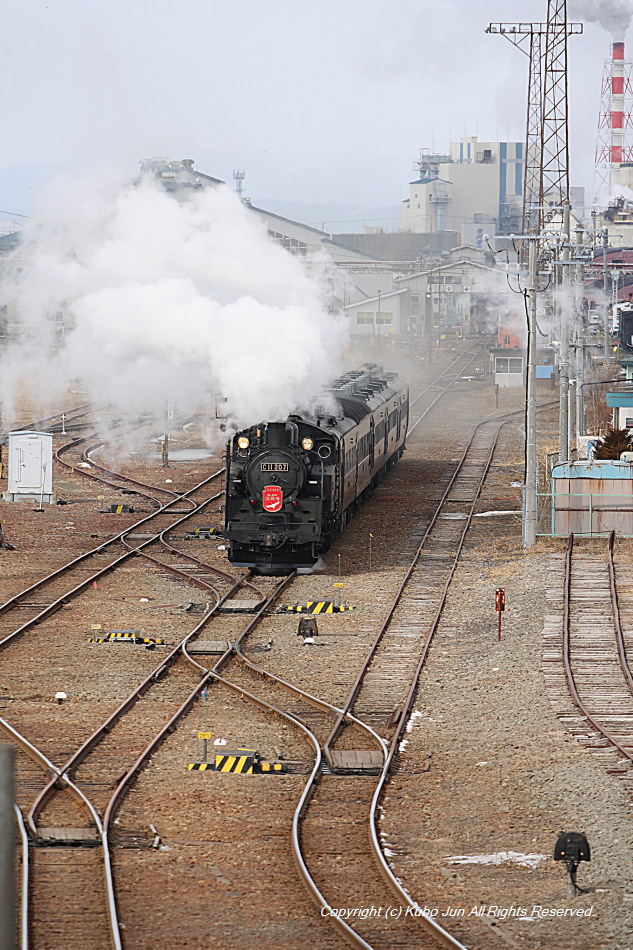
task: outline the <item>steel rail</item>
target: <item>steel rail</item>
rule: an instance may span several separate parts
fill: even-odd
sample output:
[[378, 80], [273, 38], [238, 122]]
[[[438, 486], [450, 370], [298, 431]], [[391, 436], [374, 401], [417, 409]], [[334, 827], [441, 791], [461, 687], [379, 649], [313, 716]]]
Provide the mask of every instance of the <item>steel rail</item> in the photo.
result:
[[[115, 950], [119, 950], [120, 946], [119, 924], [117, 919], [111, 863], [107, 840], [107, 835], [96, 811], [90, 801], [70, 779], [66, 773], [69, 767], [68, 762], [62, 770], [58, 769], [30, 743], [8, 724], [4, 720], [0, 720], [0, 724], [8, 731], [19, 745], [37, 758], [39, 762], [52, 772], [55, 777], [48, 785], [36, 801], [36, 805], [29, 812], [29, 825], [35, 838], [37, 838], [38, 834], [34, 819], [38, 811], [37, 803], [42, 802], [52, 790], [57, 782], [62, 781], [81, 802], [87, 807], [96, 826], [100, 833], [104, 860], [104, 870], [106, 886], [109, 920], [110, 918], [112, 940]], [[101, 736], [106, 735], [113, 724], [139, 697], [149, 687], [150, 683], [155, 682], [170, 664], [173, 657], [180, 654], [180, 643], [172, 653], [144, 682], [133, 697], [130, 697], [102, 727], [97, 733]], [[157, 539], [163, 540], [163, 536], [182, 522], [186, 520], [219, 496], [215, 495], [212, 499], [206, 499], [204, 503], [196, 507], [177, 522], [156, 535], [148, 544]], [[27, 871], [26, 884], [23, 885], [23, 891], [27, 896], [26, 903], [23, 897], [23, 917], [25, 921], [23, 927], [25, 947], [28, 947], [28, 870]], [[217, 476], [220, 472], [202, 482], [182, 495], [170, 492], [176, 496], [167, 505], [161, 506], [161, 512], [169, 508], [182, 497], [186, 497]], [[76, 764], [77, 760], [85, 756], [98, 740], [97, 735], [93, 735], [82, 747], [73, 758]], [[204, 625], [217, 607], [217, 602], [211, 610], [188, 636], [189, 640]], [[212, 586], [204, 582], [184, 574], [185, 578], [209, 589]], [[124, 558], [119, 558], [102, 571], [98, 572], [98, 576], [104, 573]], [[67, 597], [84, 588], [88, 584], [81, 584], [65, 596]], [[128, 528], [118, 536], [126, 544], [125, 536], [133, 530]], [[26, 855], [24, 867], [28, 869], [28, 837], [26, 840]], [[21, 813], [18, 808], [20, 819], [20, 825], [26, 837], [26, 831]], [[139, 548], [130, 548], [125, 557], [139, 552]], [[45, 611], [37, 616], [36, 621], [43, 619]], [[143, 521], [147, 521], [156, 516], [155, 512]], [[239, 587], [242, 581], [238, 581], [235, 587]], [[148, 555], [143, 555], [153, 560], [158, 561]], [[21, 599], [19, 594], [13, 601]], [[61, 572], [57, 571], [53, 575], [58, 576]], [[81, 558], [70, 563], [76, 564]], [[225, 596], [231, 595], [229, 590]], [[98, 547], [104, 548], [107, 544]], [[227, 576], [225, 572], [219, 572]], [[204, 567], [210, 568], [209, 564]], [[62, 599], [57, 602], [58, 606]], [[8, 608], [9, 604], [3, 605]], [[184, 553], [185, 558], [189, 557]], [[1, 646], [6, 641], [2, 641]]]
[[[73, 789], [77, 786], [68, 778], [70, 770], [77, 767], [100, 741], [108, 734], [116, 723], [163, 674], [181, 652], [190, 659], [182, 647], [199, 633], [217, 611], [223, 602], [229, 597], [245, 582], [241, 577], [216, 603], [185, 638], [180, 642], [154, 671], [126, 699], [61, 768], [52, 767], [56, 776], [39, 795], [30, 809], [27, 820], [32, 836], [37, 839], [38, 833], [35, 823], [38, 814], [52, 793], [56, 783], [61, 780]], [[134, 777], [154, 750], [188, 711], [208, 678], [206, 670], [205, 675], [190, 694], [185, 702], [141, 754], [120, 782], [110, 804]], [[119, 928], [111, 861], [109, 850], [108, 825], [112, 812], [107, 810], [102, 826], [98, 823], [104, 850], [104, 866], [109, 904], [114, 910], [109, 912], [114, 946], [118, 950]], [[81, 799], [84, 804], [89, 804], [88, 800], [81, 792]], [[235, 687], [238, 692], [247, 695], [245, 690]], [[91, 815], [95, 811], [90, 804]], [[191, 661], [194, 665], [199, 666], [195, 661]]]
[[628, 660], [625, 642], [621, 624], [614, 558], [614, 552], [616, 532], [615, 530], [611, 532], [609, 540], [609, 557], [608, 562], [611, 596], [617, 647], [620, 666], [630, 691], [633, 695], [633, 677]]
[[[389, 881], [393, 878], [397, 892], [416, 909], [416, 916], [424, 916], [422, 910], [406, 892], [389, 867], [380, 844], [377, 827], [377, 812], [381, 796], [393, 767], [396, 754], [416, 696], [420, 676], [435, 632], [439, 623], [450, 584], [454, 575], [467, 531], [472, 523], [475, 508], [491, 465], [501, 429], [511, 422], [513, 416], [522, 414], [522, 410], [505, 414], [497, 419], [486, 420], [475, 427], [468, 445], [469, 447], [478, 429], [485, 425], [497, 422], [499, 423], [483, 476], [476, 491], [476, 496], [471, 506], [466, 527], [459, 542], [459, 550], [451, 569], [442, 594], [442, 601], [437, 611], [425, 646], [412, 680], [406, 700], [402, 710], [398, 727], [392, 739], [383, 769], [373, 797], [370, 812], [370, 827], [372, 847], [383, 873]], [[445, 941], [443, 945], [458, 950], [466, 949], [444, 930], [439, 942]], [[442, 498], [434, 516], [434, 522], [454, 480], [452, 480]], [[558, 403], [549, 403], [539, 407], [539, 411], [545, 411], [550, 408], [556, 407]], [[431, 526], [428, 529], [415, 556], [417, 561]], [[433, 919], [428, 918], [430, 924], [437, 925]], [[465, 452], [459, 464], [463, 463]], [[400, 597], [400, 590], [396, 596]]]
[[[500, 430], [505, 423], [499, 423], [481, 476], [469, 509], [467, 518], [457, 544], [452, 564], [440, 595], [438, 606], [424, 643], [401, 713], [398, 727], [390, 743], [381, 774], [374, 792], [369, 817], [370, 838], [373, 852], [383, 877], [399, 898], [415, 911], [415, 918], [441, 946], [460, 950], [464, 950], [463, 945], [431, 918], [405, 890], [392, 872], [384, 856], [379, 840], [376, 824], [378, 806], [382, 791], [391, 771], [395, 755], [415, 697], [420, 675], [426, 661], [430, 647], [442, 614], [450, 585], [457, 567], [467, 532], [472, 522], [475, 508], [491, 465]], [[428, 537], [438, 518], [471, 449], [479, 429], [491, 423], [485, 422], [475, 428], [418, 548], [366, 659], [345, 703], [344, 710], [348, 711], [357, 697], [370, 663], [383, 636], [390, 623], [410, 579], [417, 565]], [[342, 719], [338, 719], [323, 749], [331, 764], [331, 745], [342, 728]]]
[[[78, 786], [67, 777], [62, 775], [59, 770], [46, 756], [5, 720], [0, 717], [0, 727], [8, 732], [15, 744], [37, 761], [45, 769], [57, 775], [58, 780], [64, 783], [75, 797], [86, 807], [99, 834], [103, 853], [108, 915], [110, 921], [112, 938], [114, 950], [122, 950], [116, 906], [110, 858], [107, 846], [107, 838], [105, 826], [91, 802]], [[26, 912], [22, 910], [22, 915], [26, 914], [26, 950], [28, 950], [28, 906]], [[27, 883], [23, 888], [23, 895], [26, 894], [28, 903], [29, 888]]]
[[14, 803], [14, 809], [20, 837], [22, 852], [22, 872], [20, 892], [20, 950], [28, 950], [29, 939], [28, 916], [29, 876], [29, 843], [25, 825], [22, 813], [18, 805]]
[[[321, 911], [331, 907], [310, 874], [304, 859], [300, 842], [299, 829], [301, 818], [321, 774], [322, 754], [319, 740], [309, 727], [297, 716], [270, 703], [248, 690], [220, 675], [219, 671], [226, 665], [233, 655], [237, 656], [250, 668], [264, 677], [298, 695], [304, 700], [328, 712], [337, 712], [336, 708], [251, 662], [246, 658], [241, 649], [242, 642], [258, 622], [272, 603], [296, 575], [295, 571], [279, 583], [253, 619], [248, 624], [232, 648], [227, 651], [207, 673], [216, 681], [228, 687], [242, 697], [255, 703], [264, 709], [282, 717], [302, 730], [309, 739], [315, 749], [315, 763], [293, 816], [291, 843], [294, 859], [304, 885]], [[327, 919], [337, 928], [351, 945], [362, 950], [374, 950], [345, 920], [328, 915]], [[371, 728], [350, 715], [349, 720], [368, 733], [386, 750], [384, 742]], [[191, 657], [191, 661], [202, 670], [207, 669]]]
[[571, 618], [571, 588], [572, 558], [574, 543], [574, 534], [570, 533], [565, 562], [564, 593], [563, 608], [563, 640], [562, 655], [566, 679], [570, 694], [574, 703], [588, 723], [614, 747], [628, 762], [633, 762], [633, 753], [623, 747], [591, 714], [580, 697], [571, 665]]
[[[416, 918], [426, 922], [433, 930], [439, 926], [435, 920], [426, 916], [420, 907], [407, 893], [393, 874], [384, 856], [379, 841], [376, 824], [378, 806], [382, 792], [393, 766], [394, 759], [416, 695], [420, 675], [428, 654], [433, 637], [439, 623], [450, 585], [455, 572], [467, 532], [472, 523], [475, 508], [491, 466], [500, 431], [515, 416], [521, 414], [521, 409], [483, 422], [476, 426], [416, 552], [385, 621], [375, 640], [365, 665], [365, 672], [377, 648], [384, 631], [389, 624], [408, 581], [413, 573], [427, 539], [459, 474], [478, 431], [483, 425], [497, 424], [497, 430], [478, 486], [471, 504], [464, 530], [459, 541], [455, 557], [441, 595], [440, 602], [412, 680], [404, 705], [401, 710], [398, 727], [392, 739], [379, 781], [372, 800], [369, 819], [372, 848], [384, 877], [401, 899], [405, 900], [416, 912]], [[461, 944], [440, 927], [441, 933], [433, 933], [444, 947], [462, 948]], [[324, 748], [327, 760], [331, 763], [330, 746], [342, 726], [342, 720], [338, 719]], [[360, 673], [351, 691], [344, 708], [348, 709], [358, 695], [364, 674]], [[545, 404], [540, 411], [550, 408], [550, 404]]]
[[[123, 482], [135, 483], [130, 479], [125, 476], [117, 476], [118, 483], [77, 467], [66, 461], [61, 459], [61, 454], [77, 447], [88, 440], [91, 436], [82, 436], [60, 447], [55, 453], [55, 460], [65, 468], [76, 474], [95, 479], [103, 484], [120, 491], [122, 487], [118, 482]], [[146, 492], [129, 489], [134, 494], [145, 498], [160, 509], [161, 504], [158, 499]], [[96, 469], [106, 471], [88, 457], [85, 450], [82, 455], [83, 461]], [[168, 491], [156, 486], [143, 486], [156, 491]], [[106, 443], [101, 442], [89, 447], [95, 449]], [[170, 492], [173, 496], [176, 493]]]
[[[224, 473], [223, 468], [202, 481], [186, 492], [162, 506], [156, 511], [141, 519], [101, 544], [82, 554], [22, 591], [10, 598], [0, 606], [0, 615], [4, 614], [27, 596], [39, 590], [48, 583], [66, 574], [73, 568], [89, 558], [111, 547], [128, 535], [158, 516], [170, 513], [168, 509], [181, 501], [182, 497], [192, 494]], [[110, 564], [88, 579], [83, 586], [87, 586], [111, 568]], [[197, 512], [196, 508], [174, 524], [172, 528]], [[124, 557], [128, 557], [140, 548], [136, 548], [125, 553]], [[6, 640], [1, 640], [0, 645], [1, 649]], [[58, 601], [56, 609], [62, 604]], [[211, 499], [207, 499], [205, 503], [209, 503]]]
[[[436, 397], [413, 424], [407, 429], [407, 436], [409, 436], [431, 411], [437, 403], [459, 379], [459, 376], [455, 376], [439, 393]], [[417, 400], [427, 393], [431, 389], [436, 387], [438, 381], [442, 379], [454, 365], [462, 359], [466, 358], [469, 354], [468, 352], [461, 354], [436, 380], [409, 405], [413, 406]], [[463, 368], [466, 369], [476, 360], [478, 355], [476, 351]]]
[[[33, 420], [10, 430], [14, 432], [34, 431], [36, 427], [39, 429], [45, 428], [50, 428], [62, 423], [62, 415], [66, 417], [63, 421], [68, 423], [70, 414], [79, 413], [80, 417], [95, 412], [90, 402], [74, 408], [57, 413], [39, 420]], [[59, 419], [59, 423], [52, 422]], [[71, 425], [73, 420], [70, 420]]]
[[[475, 427], [440, 500], [437, 505], [425, 532], [384, 619], [381, 624], [371, 647], [351, 688], [343, 708], [350, 709], [356, 699], [364, 681], [368, 668], [401, 600], [403, 594], [417, 566], [428, 539], [443, 509], [445, 502], [462, 470], [479, 428], [490, 423], [484, 422]], [[327, 760], [331, 765], [331, 746], [337, 737], [343, 723], [339, 720], [334, 726], [325, 744], [324, 750]], [[456, 558], [459, 557], [466, 532], [472, 520], [472, 513], [462, 535]], [[487, 475], [492, 459], [492, 452], [483, 477]], [[473, 506], [478, 499], [483, 483], [481, 481]], [[452, 579], [456, 564], [455, 560], [448, 582]], [[425, 660], [429, 643], [422, 654]], [[443, 595], [445, 600], [447, 587]], [[440, 620], [438, 615], [436, 622]], [[492, 449], [494, 452], [495, 442]]]
[[[87, 447], [82, 454], [82, 460], [89, 464], [98, 471], [142, 489], [150, 489], [154, 491], [162, 492], [175, 498], [180, 497], [178, 492], [156, 485], [152, 485], [122, 474], [108, 468], [97, 462], [91, 457], [91, 453], [109, 443], [102, 441]], [[133, 494], [148, 498], [158, 503], [157, 499], [143, 491], [133, 491]], [[99, 479], [114, 488], [121, 487], [105, 479]], [[84, 472], [85, 476], [91, 473]], [[183, 499], [189, 502], [190, 499]]]
[[32, 836], [38, 837], [36, 823], [37, 817], [52, 794], [58, 777], [68, 775], [72, 769], [77, 767], [107, 734], [111, 731], [114, 726], [136, 703], [167, 671], [181, 655], [183, 645], [202, 630], [219, 609], [222, 602], [233, 594], [241, 586], [241, 581], [237, 581], [234, 586], [222, 597], [218, 597], [217, 601], [198, 623], [146, 677], [92, 734], [84, 742], [79, 748], [58, 770], [58, 775], [39, 794], [30, 809], [27, 820]]
[[[226, 685], [234, 689], [242, 695], [250, 697], [250, 698], [273, 711], [275, 711], [294, 723], [301, 728], [307, 733], [308, 735], [309, 731], [302, 722], [295, 717], [288, 713], [286, 713], [282, 710], [277, 710], [273, 707], [249, 693], [241, 687], [235, 686], [229, 682], [224, 680], [224, 678], [219, 676], [216, 674], [215, 678], [219, 681], [225, 682]], [[344, 922], [337, 919], [336, 922], [338, 925], [342, 925], [342, 929], [349, 932], [351, 938], [356, 946], [363, 946], [367, 947], [368, 945], [347, 925]], [[317, 763], [315, 767], [315, 772], [318, 772], [320, 768], [320, 751], [317, 740], [313, 738], [313, 745], [315, 742], [315, 749], [317, 753], [318, 759]], [[298, 821], [295, 821], [293, 828], [293, 834], [295, 837], [298, 846]], [[242, 657], [245, 661], [251, 668], [260, 671], [262, 670], [254, 664], [250, 663], [242, 654]], [[176, 717], [172, 717], [172, 722], [166, 726], [163, 732], [168, 731], [173, 723]], [[306, 801], [309, 793], [309, 788], [307, 788], [301, 801]], [[194, 700], [200, 688], [201, 684], [198, 684], [195, 691], [192, 695]], [[327, 905], [321, 895], [318, 897], [322, 907]], [[287, 685], [298, 693], [303, 693], [303, 691], [299, 690], [295, 687], [290, 684], [285, 684]], [[131, 529], [126, 529], [126, 532], [122, 532], [122, 534], [128, 534], [132, 532], [133, 528]], [[272, 679], [278, 679], [267, 673], [267, 671], [262, 671], [263, 672]], [[194, 631], [185, 639], [189, 639], [195, 635], [195, 631]], [[174, 525], [164, 531], [163, 534], [173, 529]], [[322, 705], [321, 701], [316, 699], [316, 697], [313, 697], [319, 705]], [[208, 616], [202, 619], [204, 620], [200, 624], [206, 623]], [[186, 702], [181, 709], [188, 708]], [[158, 742], [161, 740], [161, 736], [159, 736], [156, 741]], [[358, 724], [362, 727], [365, 725], [359, 722]], [[186, 653], [186, 650], [183, 646], [183, 652]], [[188, 577], [189, 580], [192, 580], [193, 578]], [[375, 737], [380, 741], [381, 741], [379, 737]], [[245, 635], [243, 633], [240, 639]], [[155, 513], [154, 515], [149, 517], [155, 517]], [[183, 554], [183, 552], [179, 552], [177, 553]], [[118, 937], [118, 929], [117, 931], [117, 939]], [[177, 549], [172, 548], [173, 551]], [[187, 554], [183, 556], [188, 557]], [[168, 505], [163, 507], [169, 507]], [[148, 518], [143, 520], [149, 520]], [[209, 565], [203, 565], [206, 567]], [[205, 677], [205, 681], [206, 679], [209, 677]], [[368, 730], [372, 732], [374, 730]], [[456, 946], [453, 943], [452, 946]], [[191, 490], [192, 492], [195, 488]], [[188, 518], [191, 513], [189, 513]], [[279, 681], [282, 683], [284, 681]], [[360, 940], [361, 942], [357, 942]], [[299, 856], [300, 858], [300, 851]], [[107, 852], [107, 846], [106, 849]], [[317, 891], [318, 894], [318, 888]]]

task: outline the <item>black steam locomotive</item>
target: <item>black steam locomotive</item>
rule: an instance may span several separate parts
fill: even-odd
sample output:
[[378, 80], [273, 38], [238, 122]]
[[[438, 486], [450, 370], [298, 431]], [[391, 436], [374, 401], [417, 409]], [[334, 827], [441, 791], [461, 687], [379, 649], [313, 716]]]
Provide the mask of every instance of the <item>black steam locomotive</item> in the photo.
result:
[[326, 409], [291, 414], [286, 422], [271, 422], [239, 431], [227, 445], [226, 472], [225, 538], [229, 541], [229, 559], [233, 564], [250, 567], [261, 573], [280, 573], [301, 567], [311, 567], [342, 530], [362, 497], [378, 484], [404, 451], [409, 407], [408, 387], [394, 375], [373, 364], [366, 364], [358, 370], [347, 373], [332, 383]]

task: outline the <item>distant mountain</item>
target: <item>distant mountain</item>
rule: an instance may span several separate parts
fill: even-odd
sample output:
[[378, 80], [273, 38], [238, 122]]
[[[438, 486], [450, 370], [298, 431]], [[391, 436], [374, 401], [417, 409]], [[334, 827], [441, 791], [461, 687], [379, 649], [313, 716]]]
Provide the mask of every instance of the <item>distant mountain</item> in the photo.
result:
[[375, 208], [364, 208], [359, 205], [298, 202], [272, 198], [253, 199], [253, 205], [296, 221], [316, 227], [332, 234], [356, 232], [365, 227], [383, 227], [385, 231], [398, 231], [400, 209], [398, 205], [387, 205]]

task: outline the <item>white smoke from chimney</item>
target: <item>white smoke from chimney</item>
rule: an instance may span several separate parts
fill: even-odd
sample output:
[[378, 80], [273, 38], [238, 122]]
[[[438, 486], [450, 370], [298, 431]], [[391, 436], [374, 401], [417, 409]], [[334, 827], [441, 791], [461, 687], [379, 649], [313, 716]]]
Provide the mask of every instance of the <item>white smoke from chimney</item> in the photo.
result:
[[[72, 377], [81, 377], [97, 402], [110, 401], [122, 409], [152, 408], [162, 413], [165, 398], [172, 398], [180, 410], [197, 406], [215, 392], [227, 397], [227, 408], [239, 426], [284, 417], [299, 405], [305, 405], [337, 372], [346, 334], [342, 320], [324, 308], [322, 286], [306, 272], [305, 264], [270, 239], [261, 220], [241, 203], [228, 187], [207, 188], [176, 197], [148, 179], [135, 186], [74, 180], [68, 190], [57, 189], [43, 216], [27, 233], [19, 253], [20, 269], [2, 285], [2, 296], [33, 341], [9, 348], [0, 396], [6, 408], [22, 379], [37, 377], [52, 396], [62, 393]], [[51, 313], [65, 312], [65, 343], [54, 357], [47, 350]]]
[[633, 0], [573, 0], [569, 5], [569, 17], [576, 19], [580, 19], [600, 24], [605, 30], [609, 32], [614, 40], [623, 40], [633, 18]]

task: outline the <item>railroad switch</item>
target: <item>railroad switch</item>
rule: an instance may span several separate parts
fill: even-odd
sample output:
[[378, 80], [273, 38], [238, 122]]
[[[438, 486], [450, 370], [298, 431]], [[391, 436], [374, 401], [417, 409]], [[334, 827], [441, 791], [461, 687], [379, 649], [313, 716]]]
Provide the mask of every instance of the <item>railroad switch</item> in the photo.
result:
[[565, 862], [568, 874], [568, 896], [572, 897], [586, 892], [576, 884], [576, 875], [578, 866], [581, 861], [590, 861], [590, 848], [586, 836], [582, 833], [576, 832], [560, 833], [556, 842], [554, 852], [554, 860]]
[[201, 762], [188, 763], [188, 771], [215, 771], [227, 773], [253, 774], [284, 773], [289, 771], [289, 763], [281, 761], [271, 762], [262, 760], [256, 750], [239, 748], [234, 750], [226, 750], [221, 753], [216, 753], [212, 762], [205, 761]]
[[135, 509], [131, 506], [127, 504], [110, 504], [107, 508], [103, 508], [99, 509], [99, 513], [134, 513]]

